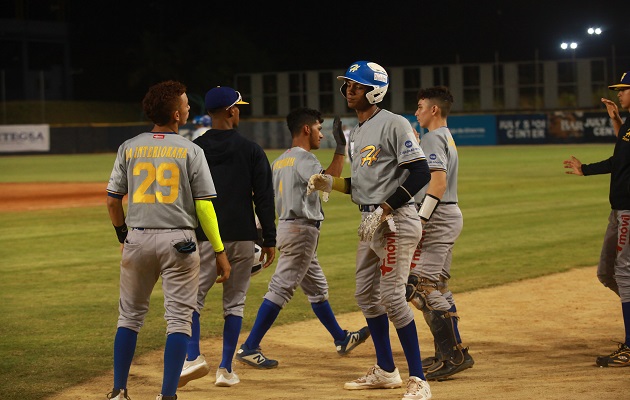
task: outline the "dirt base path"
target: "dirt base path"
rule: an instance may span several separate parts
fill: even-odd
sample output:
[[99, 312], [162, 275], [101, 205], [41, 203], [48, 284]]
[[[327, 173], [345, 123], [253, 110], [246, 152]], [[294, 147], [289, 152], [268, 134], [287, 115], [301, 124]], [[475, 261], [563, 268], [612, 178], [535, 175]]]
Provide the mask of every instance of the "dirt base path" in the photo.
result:
[[[557, 399], [585, 400], [600, 399], [630, 399], [630, 368], [599, 368], [594, 365], [595, 356], [612, 352], [617, 346], [611, 340], [624, 340], [619, 298], [597, 282], [594, 266], [494, 288], [456, 295], [463, 338], [475, 360], [475, 366], [443, 382], [431, 382], [433, 398], [454, 400]], [[191, 382], [177, 392], [180, 400], [202, 400], [222, 398], [268, 400], [363, 399], [401, 399], [405, 389], [349, 391], [343, 389], [344, 382], [355, 379], [367, 371], [375, 362], [373, 346], [370, 339], [345, 358], [336, 354], [331, 338], [317, 320], [271, 328], [261, 345], [266, 355], [280, 361], [279, 368], [272, 370], [258, 370], [235, 362], [234, 368], [241, 378], [241, 383], [231, 388], [214, 387], [214, 373], [220, 360], [221, 338], [202, 340], [201, 347], [213, 369], [208, 376]], [[130, 397], [134, 400], [153, 400], [161, 388], [162, 350], [134, 359], [129, 380]], [[112, 386], [113, 376], [111, 372], [49, 398], [88, 399], [103, 399]], [[416, 315], [423, 357], [433, 354], [432, 340], [420, 311]], [[394, 328], [390, 326], [395, 359], [405, 381], [408, 371]], [[353, 329], [364, 325], [365, 321], [359, 312], [337, 316], [341, 325]], [[242, 332], [239, 344], [245, 340], [247, 332]]]

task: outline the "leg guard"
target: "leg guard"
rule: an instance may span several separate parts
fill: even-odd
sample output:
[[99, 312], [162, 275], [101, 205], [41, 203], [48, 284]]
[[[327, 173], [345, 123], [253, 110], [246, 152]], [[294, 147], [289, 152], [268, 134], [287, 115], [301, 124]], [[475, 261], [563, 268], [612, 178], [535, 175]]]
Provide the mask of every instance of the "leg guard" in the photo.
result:
[[451, 316], [450, 312], [431, 310], [423, 313], [423, 315], [430, 329], [433, 336], [436, 349], [436, 355], [442, 363], [447, 361], [457, 366], [463, 362], [464, 356], [462, 349], [458, 346], [453, 327]]

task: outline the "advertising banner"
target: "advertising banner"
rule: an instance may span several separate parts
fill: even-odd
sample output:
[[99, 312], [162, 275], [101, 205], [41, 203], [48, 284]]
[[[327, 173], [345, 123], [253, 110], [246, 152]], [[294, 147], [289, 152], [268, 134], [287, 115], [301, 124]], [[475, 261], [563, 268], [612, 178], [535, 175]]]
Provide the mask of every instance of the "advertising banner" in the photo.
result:
[[49, 125], [0, 125], [0, 153], [31, 152], [50, 152], [50, 129]]
[[547, 116], [544, 114], [527, 114], [525, 115], [500, 115], [496, 117], [498, 142], [500, 144], [538, 144], [547, 143]]

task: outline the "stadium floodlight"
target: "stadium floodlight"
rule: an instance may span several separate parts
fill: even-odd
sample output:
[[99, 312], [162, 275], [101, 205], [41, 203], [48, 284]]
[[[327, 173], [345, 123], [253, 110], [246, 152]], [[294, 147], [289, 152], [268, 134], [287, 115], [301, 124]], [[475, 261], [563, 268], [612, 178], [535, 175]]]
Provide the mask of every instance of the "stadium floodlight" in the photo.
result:
[[560, 46], [562, 50], [566, 50], [569, 48], [573, 50], [577, 49], [578, 45], [578, 43], [576, 42], [566, 43], [568, 42], [562, 42]]
[[602, 29], [598, 27], [597, 28], [591, 27], [589, 27], [587, 31], [588, 34], [591, 35], [599, 35], [602, 33]]

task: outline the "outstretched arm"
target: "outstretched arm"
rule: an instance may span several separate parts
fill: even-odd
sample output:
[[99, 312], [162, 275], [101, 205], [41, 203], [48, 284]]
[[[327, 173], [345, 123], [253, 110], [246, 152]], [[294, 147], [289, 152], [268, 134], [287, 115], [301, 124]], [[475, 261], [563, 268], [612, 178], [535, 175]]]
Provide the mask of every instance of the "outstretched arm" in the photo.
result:
[[601, 98], [602, 103], [605, 105], [610, 118], [611, 118], [615, 135], [618, 136], [619, 131], [622, 124], [622, 120], [620, 116], [617, 104], [613, 101], [605, 98]]

